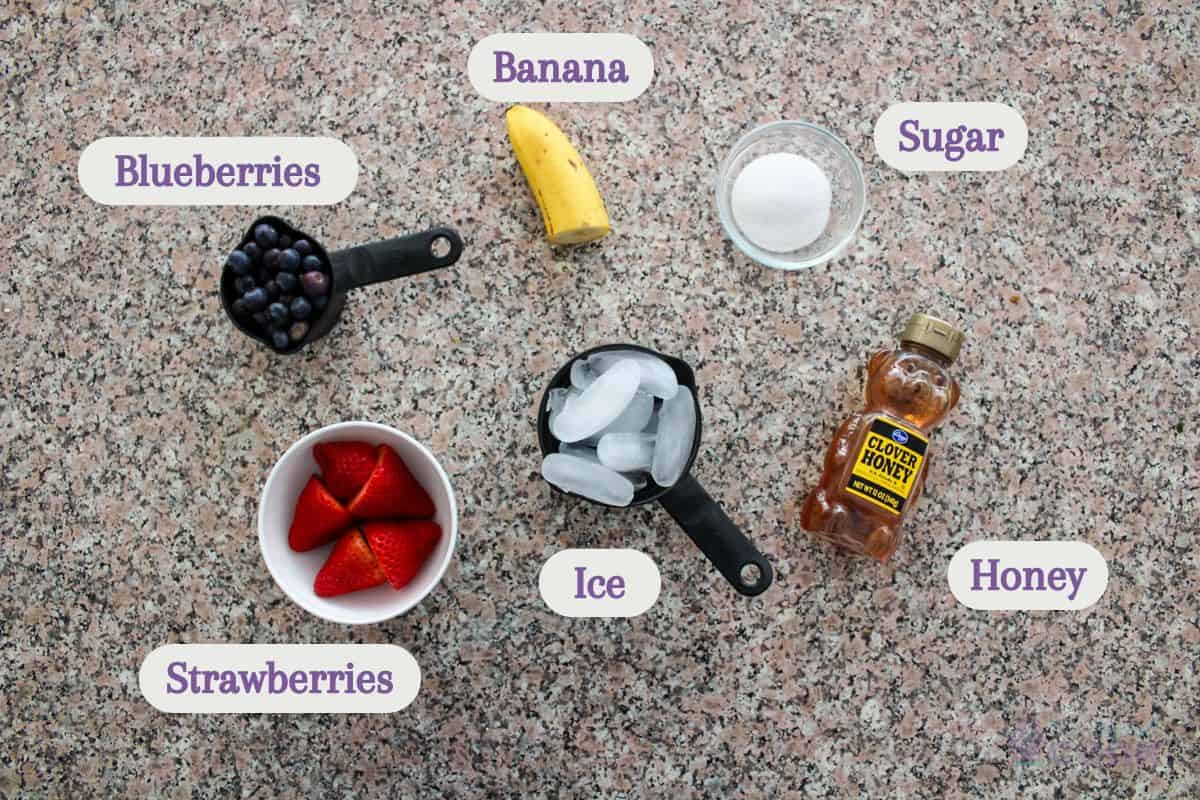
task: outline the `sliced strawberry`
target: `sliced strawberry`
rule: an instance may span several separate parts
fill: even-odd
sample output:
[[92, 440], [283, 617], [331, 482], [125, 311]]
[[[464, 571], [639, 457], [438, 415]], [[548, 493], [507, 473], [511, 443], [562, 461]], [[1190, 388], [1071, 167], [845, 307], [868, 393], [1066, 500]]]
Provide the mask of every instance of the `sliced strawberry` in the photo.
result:
[[373, 587], [384, 583], [387, 578], [360, 531], [352, 528], [337, 541], [329, 557], [315, 578], [314, 591], [319, 597], [331, 597]]
[[298, 498], [289, 532], [289, 544], [293, 550], [303, 552], [323, 545], [336, 538], [338, 534], [352, 523], [353, 519], [349, 512], [327, 489], [317, 476], [312, 476]]
[[436, 510], [433, 502], [424, 488], [420, 485], [394, 450], [387, 445], [380, 445], [378, 452], [378, 458], [373, 471], [361, 489], [350, 502], [347, 507], [353, 516], [363, 519], [377, 519], [390, 517], [423, 518], [433, 517]]
[[361, 527], [371, 549], [392, 586], [400, 590], [415, 577], [436, 546], [441, 535], [441, 528], [437, 523], [430, 521], [406, 521], [393, 520], [366, 523]]
[[373, 445], [365, 442], [347, 441], [322, 442], [314, 446], [313, 455], [322, 471], [322, 477], [331, 494], [341, 501], [348, 501], [361, 489], [374, 469], [377, 462], [377, 448]]

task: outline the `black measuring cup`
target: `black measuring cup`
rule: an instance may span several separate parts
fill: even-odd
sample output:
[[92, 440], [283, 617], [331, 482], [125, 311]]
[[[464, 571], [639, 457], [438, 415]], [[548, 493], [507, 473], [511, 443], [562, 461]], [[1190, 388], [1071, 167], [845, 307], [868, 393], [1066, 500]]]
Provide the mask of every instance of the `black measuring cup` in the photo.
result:
[[281, 354], [293, 354], [329, 333], [338, 320], [345, 305], [347, 293], [356, 288], [452, 266], [461, 256], [464, 244], [457, 232], [449, 227], [436, 227], [417, 233], [339, 250], [329, 253], [316, 238], [299, 230], [276, 216], [263, 216], [254, 221], [236, 247], [240, 247], [254, 240], [254, 229], [261, 224], [268, 224], [294, 241], [305, 239], [311, 243], [315, 254], [329, 267], [330, 286], [327, 305], [312, 317], [307, 335], [286, 350], [276, 350], [267, 334], [234, 312], [233, 303], [239, 296], [235, 286], [237, 277], [227, 263], [223, 268], [220, 284], [221, 302], [227, 315], [238, 330]]
[[[659, 358], [671, 367], [679, 384], [690, 389], [696, 406], [696, 428], [691, 451], [681, 477], [672, 487], [661, 487], [650, 481], [634, 495], [630, 507], [658, 501], [734, 588], [744, 595], [755, 596], [766, 590], [773, 581], [773, 571], [769, 562], [692, 475], [691, 470], [699, 449], [703, 425], [699, 405], [699, 395], [693, 370], [686, 362], [640, 346], [625, 344], [611, 344], [590, 349], [573, 357], [554, 375], [542, 397], [537, 418], [539, 443], [543, 456], [558, 452], [560, 441], [550, 432], [548, 403], [551, 389], [570, 387], [570, 368], [575, 361], [603, 351], [634, 350]], [[609, 505], [589, 498], [582, 498], [598, 505]], [[554, 485], [550, 484], [553, 491], [568, 494]]]

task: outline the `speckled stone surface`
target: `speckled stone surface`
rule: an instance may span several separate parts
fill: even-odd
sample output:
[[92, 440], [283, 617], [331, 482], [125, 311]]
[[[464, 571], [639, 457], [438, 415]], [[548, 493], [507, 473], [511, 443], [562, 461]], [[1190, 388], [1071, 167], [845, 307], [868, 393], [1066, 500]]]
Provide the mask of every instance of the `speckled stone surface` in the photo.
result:
[[[1196, 9], [1193, 3], [1109, 3], [1053, 12], [1037, 4], [618, 4], [577, 13], [514, 3], [250, 5], [95, 3], [0, 6], [0, 369], [1, 697], [0, 795], [36, 797], [484, 797], [1194, 797], [1200, 790], [1198, 563], [1200, 408]], [[262, 564], [255, 534], [256, 497], [275, 458], [307, 430], [355, 417], [407, 429], [439, 454], [458, 491], [463, 519], [458, 554], [441, 588], [409, 615], [375, 627], [346, 628], [312, 618], [281, 595]], [[754, 601], [733, 594], [661, 509], [609, 512], [551, 493], [539, 479], [533, 413], [545, 379], [575, 350], [627, 339], [689, 359], [700, 377], [706, 441], [694, 471], [775, 562], [777, 585]], [[859, 397], [863, 360], [919, 309], [959, 322], [970, 336], [960, 366], [964, 400], [935, 442], [938, 458], [919, 512], [890, 567], [844, 560], [798, 529], [799, 500], [820, 472], [821, 446]], [[658, 75], [634, 103], [550, 107], [598, 177], [616, 232], [599, 246], [553, 251], [505, 139], [502, 106], [477, 97], [464, 73], [472, 43], [495, 31], [630, 31], [652, 47]], [[356, 293], [336, 333], [295, 359], [277, 359], [234, 331], [221, 314], [215, 287], [222, 256], [257, 212], [276, 212], [331, 243], [355, 243], [446, 222], [464, 231], [468, 250], [457, 268]], [[166, 716], [142, 701], [136, 679], [142, 657], [164, 642], [396, 642], [414, 652], [425, 677], [410, 709], [390, 716]], [[337, 136], [354, 148], [362, 166], [356, 193], [333, 208], [107, 208], [84, 197], [75, 178], [79, 152], [98, 136], [284, 134]], [[800, 275], [767, 271], [739, 256], [720, 231], [709, 189], [716, 165], [741, 132], [776, 118], [807, 118], [840, 133], [865, 163], [870, 205], [859, 239], [843, 259]], [[983, 538], [1084, 539], [1109, 559], [1111, 582], [1101, 602], [1083, 613], [979, 613], [959, 606], [946, 589], [946, 564], [962, 543]], [[870, 136], [878, 114], [899, 100], [999, 100], [1019, 109], [1031, 130], [1025, 159], [1003, 174], [899, 174], [876, 158]], [[569, 546], [641, 548], [660, 565], [664, 588], [657, 606], [634, 620], [564, 619], [537, 596], [537, 572], [549, 555]]]

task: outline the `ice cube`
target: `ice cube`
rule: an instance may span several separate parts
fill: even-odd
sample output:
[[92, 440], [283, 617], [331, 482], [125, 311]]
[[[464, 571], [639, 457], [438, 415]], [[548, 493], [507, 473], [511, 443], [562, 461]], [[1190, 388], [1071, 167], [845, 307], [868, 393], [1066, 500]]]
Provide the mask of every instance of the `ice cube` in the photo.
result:
[[679, 387], [674, 371], [666, 362], [654, 356], [640, 351], [626, 350], [596, 352], [588, 358], [588, 364], [597, 374], [604, 374], [622, 360], [634, 360], [641, 370], [640, 388], [649, 394], [666, 399], [674, 397]]
[[619, 417], [629, 405], [636, 393], [640, 377], [639, 365], [630, 359], [617, 363], [596, 379], [589, 387], [576, 397], [572, 397], [560, 414], [550, 420], [550, 432], [562, 442], [578, 442], [589, 437], [602, 430]]
[[653, 434], [657, 432], [658, 428], [661, 408], [664, 401], [656, 399], [649, 420], [643, 428], [641, 432]]
[[556, 453], [545, 456], [542, 465], [542, 476], [549, 482], [561, 489], [603, 503], [616, 506], [626, 506], [633, 500], [634, 486], [628, 479], [603, 465], [574, 456]]
[[653, 480], [662, 487], [672, 487], [681, 476], [690, 456], [696, 431], [696, 407], [691, 391], [686, 387], [680, 387], [676, 396], [665, 401], [660, 412], [651, 469]]
[[547, 400], [548, 423], [552, 429], [558, 416], [564, 410], [572, 395], [572, 391], [564, 388], [557, 388], [550, 390]]
[[610, 468], [622, 472], [646, 469], [650, 467], [653, 459], [655, 436], [637, 433], [608, 433], [601, 438], [597, 448], [597, 454], [601, 463]]
[[556, 388], [549, 391], [547, 402], [547, 410], [552, 417], [557, 415], [564, 407], [570, 390], [563, 388]]
[[599, 457], [595, 448], [582, 445], [583, 444], [560, 443], [558, 450], [559, 453], [576, 457], [596, 463], [600, 463]]
[[[559, 443], [558, 453], [577, 457], [595, 463], [600, 463], [597, 450], [593, 447], [581, 444]], [[630, 471], [621, 473], [633, 484], [635, 492], [648, 485], [648, 466], [643, 469]]]
[[654, 397], [644, 392], [638, 391], [627, 407], [618, 418], [588, 439], [589, 444], [596, 446], [602, 436], [611, 433], [634, 433], [642, 431], [646, 426], [653, 411]]
[[598, 376], [585, 359], [577, 359], [572, 365], [570, 371], [570, 381], [572, 386], [581, 391], [589, 387], [595, 380]]

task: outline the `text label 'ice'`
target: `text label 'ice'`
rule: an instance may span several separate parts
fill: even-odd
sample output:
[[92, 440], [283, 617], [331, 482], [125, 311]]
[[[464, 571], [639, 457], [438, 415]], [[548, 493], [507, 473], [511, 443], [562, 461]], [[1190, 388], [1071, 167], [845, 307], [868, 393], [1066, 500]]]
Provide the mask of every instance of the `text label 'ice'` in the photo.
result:
[[552, 555], [543, 566], [539, 578], [539, 590], [548, 607], [560, 615], [571, 617], [633, 617], [645, 612], [656, 602], [661, 590], [661, 576], [653, 560], [642, 552], [631, 549], [567, 549]]

